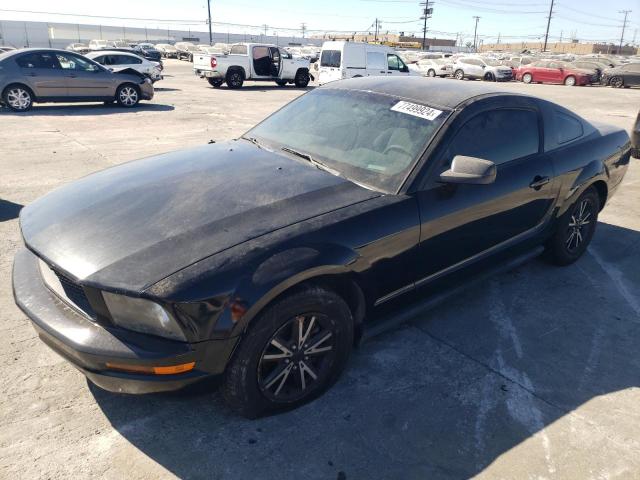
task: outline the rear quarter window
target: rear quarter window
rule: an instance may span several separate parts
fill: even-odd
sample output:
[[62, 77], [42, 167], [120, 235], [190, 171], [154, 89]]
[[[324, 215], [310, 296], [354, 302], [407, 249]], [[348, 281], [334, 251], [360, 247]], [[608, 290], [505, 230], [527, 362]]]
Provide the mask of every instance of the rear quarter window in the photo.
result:
[[338, 50], [324, 50], [321, 55], [321, 59], [320, 66], [325, 67], [332, 67], [336, 68], [340, 67], [341, 63], [341, 52]]
[[556, 126], [557, 138], [557, 143], [560, 145], [573, 141], [583, 136], [584, 132], [583, 126], [581, 121], [572, 116], [562, 112], [556, 111], [554, 114]]

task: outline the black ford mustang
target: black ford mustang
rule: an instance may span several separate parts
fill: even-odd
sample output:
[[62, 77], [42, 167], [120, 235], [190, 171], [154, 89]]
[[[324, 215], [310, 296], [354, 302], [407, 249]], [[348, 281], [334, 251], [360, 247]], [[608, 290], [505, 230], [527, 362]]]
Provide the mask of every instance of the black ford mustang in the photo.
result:
[[15, 258], [13, 278], [16, 303], [30, 317], [42, 340], [71, 362], [96, 384], [111, 391], [141, 393], [177, 389], [207, 377], [222, 375], [224, 396], [242, 415], [253, 416], [301, 404], [319, 395], [337, 379], [356, 341], [451, 295], [462, 284], [540, 253], [544, 246], [551, 261], [565, 266], [582, 256], [594, 233], [598, 214], [621, 182], [629, 162], [631, 149], [628, 134], [616, 128], [591, 124], [560, 106], [529, 96], [501, 93], [486, 85], [417, 78], [360, 78], [333, 83], [298, 98], [235, 141], [149, 158], [102, 171], [51, 193], [22, 210], [20, 220], [26, 246]]

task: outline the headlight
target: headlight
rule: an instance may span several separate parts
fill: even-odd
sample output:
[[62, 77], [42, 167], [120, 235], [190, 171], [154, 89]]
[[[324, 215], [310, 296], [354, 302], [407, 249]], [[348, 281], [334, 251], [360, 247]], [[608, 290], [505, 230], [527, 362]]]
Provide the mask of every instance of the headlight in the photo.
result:
[[153, 301], [105, 292], [102, 293], [103, 298], [115, 324], [127, 329], [143, 333], [151, 334], [175, 340], [186, 341], [184, 334], [172, 316], [161, 306]]

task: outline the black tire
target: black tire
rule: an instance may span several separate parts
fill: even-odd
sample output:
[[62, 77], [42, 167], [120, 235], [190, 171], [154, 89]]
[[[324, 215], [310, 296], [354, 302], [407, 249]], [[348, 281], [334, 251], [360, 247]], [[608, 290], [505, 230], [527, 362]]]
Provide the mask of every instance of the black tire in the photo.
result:
[[459, 80], [464, 80], [465, 77], [464, 74], [463, 70], [460, 69], [456, 70], [453, 77]]
[[130, 108], [134, 107], [139, 104], [140, 98], [140, 91], [137, 85], [130, 83], [126, 83], [119, 86], [116, 91], [116, 95], [115, 99], [119, 105], [126, 108]]
[[489, 72], [487, 72], [484, 77], [484, 80], [487, 81], [496, 81], [496, 79], [493, 73]]
[[193, 55], [191, 54], [189, 54], [188, 58], [187, 58], [189, 62], [193, 63]]
[[[227, 404], [234, 410], [245, 417], [252, 418], [294, 408], [315, 399], [335, 383], [346, 365], [353, 343], [353, 321], [350, 310], [344, 300], [335, 293], [320, 287], [307, 287], [282, 298], [266, 308], [253, 322], [238, 346], [230, 363], [226, 368], [222, 391]], [[300, 320], [303, 328], [297, 330]], [[324, 351], [308, 353], [316, 349]], [[307, 388], [305, 377], [310, 381]], [[315, 376], [308, 373], [308, 367]], [[302, 336], [302, 342], [297, 341]], [[300, 331], [307, 333], [300, 335]]]
[[533, 79], [533, 77], [531, 73], [525, 73], [522, 77], [523, 84], [524, 83], [528, 84], [532, 83]]
[[12, 84], [5, 88], [2, 94], [2, 98], [3, 102], [7, 107], [16, 112], [25, 112], [31, 109], [33, 105], [35, 97], [30, 88], [22, 84]]
[[551, 262], [560, 266], [570, 265], [580, 258], [586, 250], [595, 232], [600, 205], [600, 201], [598, 193], [594, 187], [589, 187], [559, 220], [556, 230], [546, 246], [547, 254]]
[[610, 78], [608, 84], [609, 82], [609, 85], [615, 88], [622, 88], [624, 85], [624, 80], [622, 76], [617, 75]]
[[226, 76], [226, 82], [229, 88], [234, 89], [238, 89], [242, 87], [244, 80], [244, 75], [238, 70], [233, 70], [228, 72]]
[[433, 77], [432, 78], [436, 76], [436, 73], [434, 69], [429, 69], [427, 73], [428, 78], [429, 77]]
[[218, 78], [207, 78], [208, 83], [214, 88], [219, 88], [223, 85], [224, 81], [224, 79]]
[[286, 86], [288, 82], [285, 80], [277, 80], [275, 81], [278, 86], [282, 87]]
[[310, 81], [309, 73], [307, 71], [301, 70], [296, 73], [296, 75], [294, 81], [294, 83], [297, 88], [303, 88], [307, 87]]

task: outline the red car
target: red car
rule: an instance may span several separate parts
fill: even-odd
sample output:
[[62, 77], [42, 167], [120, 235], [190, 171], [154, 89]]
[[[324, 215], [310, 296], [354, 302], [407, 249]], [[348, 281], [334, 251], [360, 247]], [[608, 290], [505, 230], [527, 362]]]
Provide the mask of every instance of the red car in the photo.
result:
[[520, 66], [517, 70], [516, 75], [516, 79], [525, 83], [530, 83], [534, 82], [539, 83], [562, 84], [569, 86], [579, 85], [582, 86], [593, 83], [592, 72], [575, 68], [561, 62], [549, 61], [539, 61], [534, 63]]

